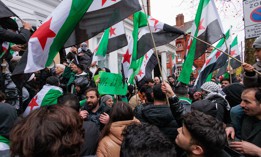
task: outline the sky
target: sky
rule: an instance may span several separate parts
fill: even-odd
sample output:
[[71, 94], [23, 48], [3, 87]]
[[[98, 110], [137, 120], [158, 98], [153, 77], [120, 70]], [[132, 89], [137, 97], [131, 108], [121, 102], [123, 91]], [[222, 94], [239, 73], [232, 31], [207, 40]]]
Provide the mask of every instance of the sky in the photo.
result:
[[[198, 6], [199, 0], [151, 0], [151, 16], [157, 19], [170, 25], [175, 25], [176, 15], [183, 13], [185, 18], [185, 22], [189, 21], [194, 20], [196, 11]], [[242, 0], [214, 0], [215, 3], [217, 8], [218, 8], [218, 12], [225, 32], [232, 26], [232, 36], [238, 35], [239, 41], [239, 43], [244, 40], [244, 30], [243, 15]]]

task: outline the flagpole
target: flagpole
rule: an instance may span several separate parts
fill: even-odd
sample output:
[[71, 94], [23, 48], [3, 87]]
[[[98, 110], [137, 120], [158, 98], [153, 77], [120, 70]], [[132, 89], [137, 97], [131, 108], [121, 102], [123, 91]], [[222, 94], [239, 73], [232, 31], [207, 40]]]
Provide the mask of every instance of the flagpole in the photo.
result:
[[[230, 79], [229, 80], [232, 85], [232, 77], [231, 72], [230, 59], [228, 57], [228, 68], [230, 69], [229, 72], [228, 70]], [[226, 37], [223, 33], [223, 36], [226, 48], [228, 50], [228, 54], [230, 54], [230, 47], [228, 47]], [[230, 35], [230, 34], [229, 33], [229, 35]]]
[[[221, 52], [225, 54], [229, 57], [237, 61], [242, 64], [243, 64], [245, 63], [236, 58], [232, 56], [218, 48], [214, 46], [213, 46], [209, 43], [196, 37], [191, 35], [191, 37], [208, 45], [209, 46], [211, 46]], [[260, 72], [255, 69], [253, 69], [253, 71], [260, 75], [261, 75], [261, 72]]]
[[[163, 79], [163, 75], [161, 67], [160, 62], [158, 55], [158, 53], [156, 47], [155, 41], [150, 27], [149, 24], [148, 18], [146, 18], [146, 20], [148, 24], [148, 26], [150, 33], [152, 39], [154, 52], [156, 53], [157, 61], [158, 61], [158, 65], [162, 79]], [[142, 4], [142, 8], [145, 13], [146, 13], [146, 10], [145, 9], [143, 0], [141, 0]], [[168, 107], [170, 105], [167, 95], [165, 94]]]

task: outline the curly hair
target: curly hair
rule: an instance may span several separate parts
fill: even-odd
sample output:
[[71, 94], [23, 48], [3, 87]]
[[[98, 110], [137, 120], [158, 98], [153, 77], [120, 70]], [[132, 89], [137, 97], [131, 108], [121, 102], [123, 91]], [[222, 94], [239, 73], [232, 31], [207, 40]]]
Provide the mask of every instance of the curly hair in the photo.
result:
[[226, 142], [226, 138], [225, 127], [222, 122], [219, 121], [213, 117], [209, 115], [204, 114], [203, 112], [197, 111], [196, 110], [183, 116], [183, 123], [184, 125], [188, 130], [192, 137], [191, 142], [193, 144], [195, 144], [199, 145], [203, 148], [205, 156], [208, 157], [216, 157], [222, 150], [225, 146]]
[[42, 107], [34, 111], [25, 118], [20, 121], [14, 128], [11, 132], [10, 138], [11, 142], [10, 149], [12, 157], [16, 156], [23, 157], [47, 157], [45, 156], [54, 157], [75, 157], [79, 156], [80, 152], [80, 148], [83, 141], [84, 131], [82, 127], [82, 121], [80, 117], [77, 112], [70, 108], [65, 106], [54, 105], [52, 106], [48, 106]]
[[121, 147], [120, 156], [123, 157], [143, 157], [147, 156], [152, 157], [159, 157], [157, 156], [164, 157], [176, 157], [176, 154], [175, 147], [160, 131], [156, 126], [145, 123], [141, 124], [132, 124], [126, 127], [122, 135], [124, 136], [123, 141]]

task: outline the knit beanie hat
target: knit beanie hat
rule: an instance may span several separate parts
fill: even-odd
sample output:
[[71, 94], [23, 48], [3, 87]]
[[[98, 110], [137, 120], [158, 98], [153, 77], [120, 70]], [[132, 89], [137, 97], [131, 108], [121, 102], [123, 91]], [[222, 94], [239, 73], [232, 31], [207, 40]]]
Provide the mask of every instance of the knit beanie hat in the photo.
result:
[[104, 103], [108, 100], [111, 99], [113, 99], [111, 95], [105, 95], [101, 97], [101, 102]]
[[220, 86], [213, 82], [205, 82], [201, 87], [202, 90], [209, 92], [214, 92], [218, 93], [221, 88], [220, 87]]

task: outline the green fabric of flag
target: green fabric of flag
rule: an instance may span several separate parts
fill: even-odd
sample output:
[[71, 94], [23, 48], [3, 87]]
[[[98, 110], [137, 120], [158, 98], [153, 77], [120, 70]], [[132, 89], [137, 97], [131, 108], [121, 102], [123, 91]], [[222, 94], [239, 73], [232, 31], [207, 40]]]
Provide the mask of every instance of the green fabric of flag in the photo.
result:
[[[213, 0], [200, 0], [194, 22], [192, 28], [192, 30], [191, 35], [212, 44], [219, 40], [219, 39], [223, 37], [223, 33], [218, 14]], [[179, 77], [178, 80], [179, 81], [185, 84], [189, 84], [190, 80], [190, 76], [192, 72], [192, 68], [193, 64], [195, 58], [197, 58], [203, 54], [207, 48], [208, 46], [202, 42], [193, 38], [194, 37], [190, 37], [190, 39], [187, 48], [187, 56], [185, 61], [182, 66], [183, 67]]]
[[107, 51], [108, 44], [109, 38], [109, 32], [110, 28], [109, 28], [105, 30], [104, 33], [103, 37], [101, 41], [98, 49], [96, 53], [97, 56], [105, 56]]

